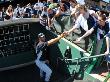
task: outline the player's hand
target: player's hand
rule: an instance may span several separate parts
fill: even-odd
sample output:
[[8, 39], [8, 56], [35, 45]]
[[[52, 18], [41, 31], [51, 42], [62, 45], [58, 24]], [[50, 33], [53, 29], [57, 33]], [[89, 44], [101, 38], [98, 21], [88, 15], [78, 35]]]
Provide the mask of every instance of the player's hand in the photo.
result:
[[77, 43], [80, 43], [81, 39], [81, 37], [80, 37], [76, 39], [77, 40], [73, 42]]
[[64, 37], [66, 36], [65, 33], [63, 33], [60, 35], [62, 39]]

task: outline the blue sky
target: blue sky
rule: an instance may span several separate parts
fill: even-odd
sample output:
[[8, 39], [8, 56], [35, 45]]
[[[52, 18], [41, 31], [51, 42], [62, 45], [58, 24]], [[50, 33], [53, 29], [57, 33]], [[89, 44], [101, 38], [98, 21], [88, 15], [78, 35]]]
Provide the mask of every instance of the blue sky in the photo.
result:
[[109, 2], [110, 0], [104, 0], [102, 1]]

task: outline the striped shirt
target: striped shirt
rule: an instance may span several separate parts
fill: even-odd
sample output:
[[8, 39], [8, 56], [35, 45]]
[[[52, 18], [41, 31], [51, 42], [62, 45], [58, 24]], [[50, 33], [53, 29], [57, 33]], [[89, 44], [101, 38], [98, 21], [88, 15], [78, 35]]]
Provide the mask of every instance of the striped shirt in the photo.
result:
[[44, 18], [40, 16], [40, 24], [43, 26], [48, 26], [48, 23], [47, 18]]

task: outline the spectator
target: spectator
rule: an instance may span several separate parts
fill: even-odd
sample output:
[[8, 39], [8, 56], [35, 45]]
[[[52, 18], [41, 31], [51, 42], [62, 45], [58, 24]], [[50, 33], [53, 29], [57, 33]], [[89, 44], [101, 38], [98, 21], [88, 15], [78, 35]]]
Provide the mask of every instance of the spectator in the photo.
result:
[[44, 27], [48, 26], [48, 22], [47, 15], [47, 8], [45, 7], [43, 7], [43, 9], [42, 13], [40, 17], [40, 22], [43, 27]]
[[37, 7], [38, 12], [37, 13], [39, 16], [42, 12], [42, 8], [44, 7], [44, 4], [38, 0], [38, 4], [37, 2], [34, 7], [35, 7], [35, 10]]
[[[77, 39], [77, 41], [80, 41], [81, 39], [86, 37], [94, 32], [95, 32], [95, 33], [97, 37], [97, 41], [95, 46], [96, 50], [95, 48], [95, 54], [98, 55], [100, 54], [103, 42], [104, 38], [105, 35], [106, 39], [107, 43], [108, 42], [109, 28], [109, 24], [107, 23], [106, 22], [106, 16], [104, 15], [100, 15], [98, 18], [98, 22], [89, 30], [82, 36]], [[105, 53], [108, 54], [109, 54], [109, 49], [108, 45], [109, 47], [108, 43], [107, 44], [107, 49]]]
[[56, 13], [55, 11], [50, 8], [47, 9], [48, 15], [48, 25], [50, 28], [53, 21], [54, 17]]
[[44, 27], [48, 26], [47, 23], [48, 23], [47, 20], [47, 14], [46, 16], [43, 12], [40, 17], [40, 24]]
[[13, 10], [12, 5], [9, 5], [9, 6], [6, 11], [6, 15], [5, 19], [7, 20], [12, 19], [13, 15]]
[[14, 12], [16, 16], [16, 18], [21, 18], [23, 13], [23, 11], [19, 4], [17, 4], [17, 6], [14, 10]]
[[1, 13], [1, 21], [5, 21], [4, 20], [6, 16], [5, 8], [3, 6]]
[[34, 17], [38, 17], [38, 12], [39, 8], [38, 3], [36, 3], [33, 8], [33, 14], [36, 16]]
[[31, 3], [27, 4], [26, 8], [24, 10], [24, 18], [31, 18], [32, 12], [31, 4], [29, 4]]
[[77, 4], [77, 2], [73, 0], [70, 0], [70, 10], [71, 12], [74, 11], [75, 7]]
[[70, 5], [69, 0], [61, 0], [61, 2], [65, 4], [69, 9], [70, 7]]
[[70, 11], [66, 5], [67, 4], [61, 3], [60, 6], [57, 11], [56, 14], [57, 17], [61, 15], [70, 15]]
[[[75, 29], [80, 28], [82, 36], [86, 31], [87, 31], [93, 27], [95, 23], [95, 22], [94, 18], [90, 15], [87, 8], [83, 5], [78, 5], [76, 9], [76, 12], [79, 12], [80, 14], [76, 20], [75, 24], [72, 29], [69, 29], [71, 30], [64, 32], [67, 34], [69, 34], [75, 30]], [[89, 38], [85, 38], [85, 48], [83, 49], [87, 50], [88, 48], [89, 42]]]

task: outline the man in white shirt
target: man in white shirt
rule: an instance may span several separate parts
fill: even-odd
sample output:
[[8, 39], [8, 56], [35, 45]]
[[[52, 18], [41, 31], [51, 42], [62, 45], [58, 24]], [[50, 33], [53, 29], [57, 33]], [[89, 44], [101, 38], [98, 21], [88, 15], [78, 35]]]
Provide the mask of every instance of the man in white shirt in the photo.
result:
[[29, 4], [27, 4], [26, 8], [24, 10], [24, 18], [31, 18], [32, 14], [32, 10], [30, 2]]
[[17, 18], [21, 18], [21, 16], [23, 12], [23, 11], [19, 4], [17, 4], [17, 6], [14, 10], [15, 17]]

